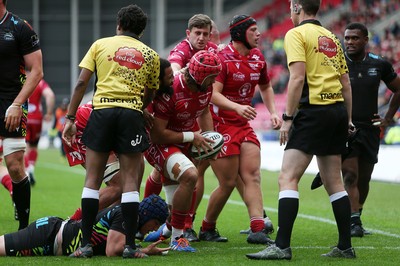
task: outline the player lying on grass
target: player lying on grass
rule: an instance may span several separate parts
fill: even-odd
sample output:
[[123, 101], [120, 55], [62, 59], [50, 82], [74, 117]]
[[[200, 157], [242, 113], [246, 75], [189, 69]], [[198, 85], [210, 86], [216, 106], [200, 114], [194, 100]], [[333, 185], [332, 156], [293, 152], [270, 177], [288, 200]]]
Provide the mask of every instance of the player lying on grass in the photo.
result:
[[[82, 236], [81, 225], [81, 221], [71, 220], [64, 220], [58, 217], [52, 216], [48, 216], [39, 219], [32, 223], [25, 229], [12, 233], [0, 236], [0, 256], [67, 256], [72, 253], [80, 246]], [[119, 204], [118, 206], [109, 207], [99, 212], [96, 218], [91, 239], [93, 247], [94, 255], [121, 256], [124, 247], [125, 239], [121, 207]], [[156, 195], [152, 195], [143, 199], [139, 206], [139, 214], [138, 231], [144, 234], [157, 229], [165, 220], [168, 215], [168, 209], [167, 205], [163, 199]], [[160, 255], [171, 248], [158, 248], [157, 245], [162, 241], [158, 241], [142, 249], [142, 252], [148, 255]]]

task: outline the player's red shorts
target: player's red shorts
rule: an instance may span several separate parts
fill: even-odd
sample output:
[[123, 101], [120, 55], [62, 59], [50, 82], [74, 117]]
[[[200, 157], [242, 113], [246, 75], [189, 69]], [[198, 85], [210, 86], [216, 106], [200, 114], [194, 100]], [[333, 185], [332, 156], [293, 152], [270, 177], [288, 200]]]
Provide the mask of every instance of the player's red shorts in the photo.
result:
[[157, 145], [151, 144], [149, 148], [145, 151], [144, 155], [146, 159], [157, 171], [161, 173], [161, 179], [162, 183], [163, 183], [167, 182], [168, 178], [164, 177], [164, 168], [166, 160], [173, 154], [178, 152], [182, 153], [190, 159], [192, 158], [189, 155], [189, 148], [191, 143], [187, 143], [187, 144], [181, 146], [169, 145]]
[[222, 151], [218, 154], [218, 158], [221, 158], [233, 155], [239, 155], [240, 153], [241, 144], [244, 142], [251, 142], [255, 144], [260, 148], [260, 143], [255, 132], [248, 122], [247, 125], [239, 127], [220, 123], [216, 123], [214, 126], [215, 130], [223, 135], [224, 139], [224, 145], [221, 150]]
[[36, 144], [38, 144], [41, 134], [42, 128], [42, 120], [40, 119], [34, 119], [28, 118], [27, 129], [27, 133], [25, 138], [27, 143]]
[[86, 159], [86, 147], [82, 140], [82, 138], [83, 130], [77, 128], [77, 132], [75, 140], [75, 141], [70, 148], [63, 140], [62, 143], [63, 147], [70, 166], [74, 166], [76, 165], [85, 163]]

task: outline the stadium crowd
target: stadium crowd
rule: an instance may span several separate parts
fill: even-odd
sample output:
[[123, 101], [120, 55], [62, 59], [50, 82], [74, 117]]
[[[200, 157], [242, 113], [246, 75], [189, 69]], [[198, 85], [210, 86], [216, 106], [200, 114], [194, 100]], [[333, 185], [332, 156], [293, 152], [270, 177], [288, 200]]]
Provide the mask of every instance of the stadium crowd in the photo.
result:
[[[276, 94], [286, 94], [286, 89], [288, 78], [288, 74], [286, 62], [286, 55], [283, 49], [283, 38], [285, 33], [292, 25], [286, 22], [291, 19], [286, 16], [279, 4], [275, 5], [270, 4], [268, 12], [263, 11], [268, 24], [267, 29], [263, 34], [263, 38], [261, 47], [269, 65], [269, 74], [272, 80], [273, 87]], [[400, 2], [395, 0], [349, 0], [352, 9], [342, 12], [332, 21], [326, 26], [343, 42], [343, 36], [346, 25], [355, 21], [365, 24], [370, 29], [376, 23], [386, 19], [392, 14], [400, 10]], [[367, 47], [368, 51], [381, 56], [388, 60], [392, 65], [396, 73], [400, 73], [400, 22], [397, 20], [390, 20], [382, 32], [377, 32], [370, 30], [369, 35], [370, 40]], [[387, 89], [384, 83], [381, 83], [378, 100], [379, 112], [382, 115], [387, 109], [387, 105], [392, 95], [391, 91]], [[331, 1], [331, 3], [322, 6], [321, 16], [327, 13], [333, 6], [336, 6], [347, 1]], [[399, 115], [395, 115], [393, 124], [383, 131], [381, 137], [383, 145], [392, 143], [384, 141], [385, 136], [391, 127], [395, 126]], [[261, 131], [271, 131], [269, 123], [255, 121], [254, 124], [260, 125], [257, 128]], [[252, 104], [255, 106], [262, 101], [260, 96], [257, 92]], [[274, 27], [285, 24], [284, 30], [276, 33]], [[264, 106], [258, 105], [261, 111]]]

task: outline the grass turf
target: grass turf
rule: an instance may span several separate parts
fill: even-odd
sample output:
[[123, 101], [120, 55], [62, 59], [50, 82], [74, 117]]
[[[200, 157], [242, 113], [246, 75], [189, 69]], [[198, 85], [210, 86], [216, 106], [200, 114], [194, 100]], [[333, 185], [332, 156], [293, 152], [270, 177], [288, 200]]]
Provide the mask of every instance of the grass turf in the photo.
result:
[[[320, 254], [328, 252], [331, 246], [335, 245], [337, 238], [337, 232], [329, 199], [324, 189], [320, 188], [314, 191], [309, 190], [313, 176], [305, 175], [300, 183], [300, 206], [292, 237], [292, 247], [293, 257], [290, 263], [294, 265], [360, 265], [395, 265], [400, 258], [400, 229], [398, 222], [400, 215], [400, 209], [397, 205], [400, 201], [400, 184], [377, 182], [371, 182], [371, 189], [362, 217], [365, 228], [371, 230], [373, 234], [362, 238], [353, 238], [353, 245], [356, 251], [357, 259], [351, 260], [322, 258]], [[202, 242], [191, 244], [199, 251], [188, 254], [169, 251], [168, 256], [153, 256], [145, 260], [128, 261], [117, 258], [95, 257], [91, 259], [72, 259], [65, 257], [32, 257], [22, 258], [6, 257], [0, 258], [0, 265], [94, 265], [98, 264], [121, 265], [128, 263], [133, 263], [137, 265], [218, 265], [278, 265], [288, 263], [287, 261], [255, 261], [246, 259], [245, 254], [256, 252], [264, 248], [264, 245], [251, 245], [246, 242], [246, 236], [238, 234], [240, 230], [248, 228], [249, 222], [247, 211], [238, 194], [235, 190], [219, 218], [217, 226], [221, 234], [229, 238], [228, 243], [214, 243]], [[39, 151], [39, 159], [35, 170], [37, 183], [32, 189], [31, 222], [40, 217], [51, 215], [66, 217], [71, 216], [80, 204], [80, 198], [84, 180], [84, 170], [79, 166], [70, 168], [56, 149], [48, 149]], [[264, 207], [277, 228], [277, 203], [278, 192], [277, 177], [278, 173], [274, 172], [262, 171], [262, 185], [264, 196]], [[8, 192], [4, 189], [0, 189], [0, 234], [11, 232], [17, 229], [18, 225], [13, 216], [13, 209]], [[213, 173], [209, 168], [206, 177], [205, 195], [196, 216], [195, 229], [198, 232], [208, 201], [208, 196], [218, 183]], [[152, 167], [146, 164], [145, 179]], [[273, 240], [276, 234], [271, 235]]]

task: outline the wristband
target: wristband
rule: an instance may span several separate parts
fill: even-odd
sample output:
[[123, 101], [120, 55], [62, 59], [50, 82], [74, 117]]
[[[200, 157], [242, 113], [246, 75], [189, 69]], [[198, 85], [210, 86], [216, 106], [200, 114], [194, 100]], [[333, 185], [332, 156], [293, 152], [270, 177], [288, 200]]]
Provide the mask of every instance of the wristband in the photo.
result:
[[64, 117], [67, 119], [73, 122], [74, 120], [75, 122], [76, 116], [72, 115], [68, 115], [68, 114]]
[[293, 120], [294, 118], [293, 114], [292, 116], [290, 116], [285, 113], [283, 113], [282, 116], [282, 120], [284, 121]]
[[193, 142], [194, 138], [194, 132], [182, 132], [183, 136], [183, 143], [188, 142]]

